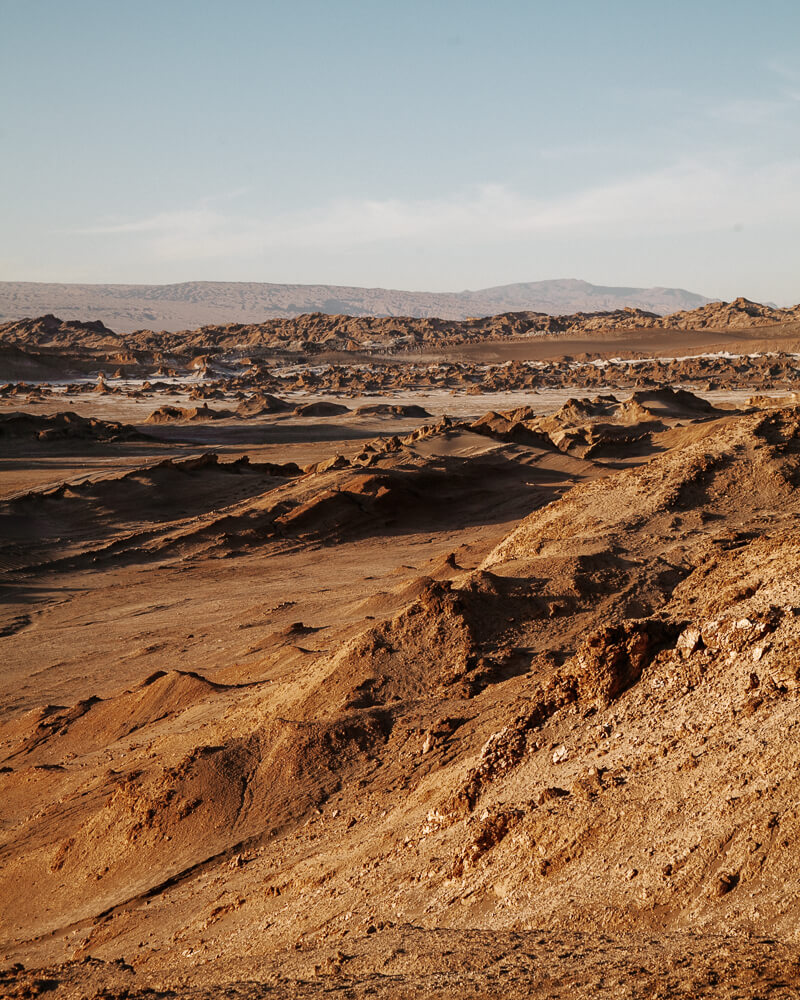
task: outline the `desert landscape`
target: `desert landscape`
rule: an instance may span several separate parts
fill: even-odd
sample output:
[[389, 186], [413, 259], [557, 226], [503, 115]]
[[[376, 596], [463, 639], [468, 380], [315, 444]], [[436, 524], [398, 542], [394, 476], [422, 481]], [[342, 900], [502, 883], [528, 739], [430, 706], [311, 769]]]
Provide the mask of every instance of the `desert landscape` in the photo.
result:
[[601, 312], [509, 312], [471, 319], [306, 314], [177, 330], [115, 330], [93, 317], [10, 319], [0, 326], [0, 541], [3, 664], [0, 704], [0, 994], [10, 997], [242, 998], [793, 997], [800, 995], [800, 805], [797, 776], [800, 765], [800, 306], [781, 309], [740, 298], [663, 315], [632, 306]]
[[239, 281], [195, 281], [164, 285], [94, 284], [21, 281], [0, 281], [0, 322], [26, 315], [55, 314], [65, 319], [82, 320], [89, 316], [99, 319], [118, 332], [128, 333], [144, 327], [177, 331], [213, 322], [258, 324], [267, 319], [295, 318], [310, 313], [342, 314], [363, 319], [374, 317], [425, 317], [460, 321], [475, 316], [492, 316], [503, 312], [536, 311], [555, 314], [621, 309], [632, 307], [661, 314], [694, 309], [711, 302], [707, 297], [681, 288], [644, 288], [599, 286], [575, 278], [502, 285], [473, 291], [451, 292], [410, 292], [397, 289]]

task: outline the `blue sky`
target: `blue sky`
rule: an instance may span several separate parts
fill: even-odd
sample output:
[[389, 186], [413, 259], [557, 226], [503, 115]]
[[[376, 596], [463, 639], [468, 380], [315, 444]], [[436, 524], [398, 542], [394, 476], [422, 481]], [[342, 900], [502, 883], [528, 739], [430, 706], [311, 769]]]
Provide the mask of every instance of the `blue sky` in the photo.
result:
[[235, 280], [370, 285], [447, 291], [555, 277], [579, 277], [601, 284], [681, 286], [726, 299], [739, 294], [782, 303], [800, 301], [800, 4], [795, 0], [729, 0], [505, 2], [314, 0], [261, 2], [194, 0], [0, 0], [0, 280], [160, 283], [189, 280]]

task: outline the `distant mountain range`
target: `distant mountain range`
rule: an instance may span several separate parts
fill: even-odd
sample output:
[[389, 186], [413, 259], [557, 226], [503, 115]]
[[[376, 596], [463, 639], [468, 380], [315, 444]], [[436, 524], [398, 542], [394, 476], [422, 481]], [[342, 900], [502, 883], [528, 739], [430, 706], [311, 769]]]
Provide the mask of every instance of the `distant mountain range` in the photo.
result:
[[536, 311], [552, 314], [609, 311], [630, 306], [662, 315], [697, 308], [714, 300], [683, 289], [597, 286], [575, 278], [504, 285], [473, 291], [435, 293], [328, 285], [307, 285], [246, 282], [193, 282], [165, 285], [86, 284], [22, 282], [0, 282], [0, 321], [53, 314], [65, 319], [100, 320], [114, 331], [125, 333], [138, 329], [171, 330], [193, 329], [205, 324], [249, 323], [316, 312], [351, 315], [433, 317], [458, 320], [519, 311]]

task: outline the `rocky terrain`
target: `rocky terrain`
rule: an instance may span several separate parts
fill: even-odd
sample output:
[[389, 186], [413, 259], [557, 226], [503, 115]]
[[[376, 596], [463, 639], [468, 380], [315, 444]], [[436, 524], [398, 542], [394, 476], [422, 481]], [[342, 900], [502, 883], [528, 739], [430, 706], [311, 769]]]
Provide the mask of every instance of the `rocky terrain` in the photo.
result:
[[89, 366], [82, 381], [10, 382], [0, 395], [0, 633], [6, 666], [0, 681], [0, 987], [8, 997], [641, 997], [794, 997], [800, 995], [799, 913], [800, 611], [800, 441], [794, 313], [779, 317], [741, 302], [697, 314], [688, 333], [696, 353], [645, 355], [647, 326], [622, 359], [601, 335], [583, 354], [559, 355], [559, 337], [543, 341], [544, 356], [490, 362], [458, 355], [388, 360], [177, 351], [160, 355], [98, 325], [44, 320], [5, 329], [4, 342], [54, 360], [62, 333]]
[[315, 313], [248, 324], [234, 323], [175, 332], [143, 330], [118, 335], [99, 321], [62, 320], [52, 314], [0, 324], [0, 343], [17, 347], [56, 350], [79, 348], [92, 351], [115, 350], [185, 353], [241, 348], [265, 348], [289, 351], [371, 351], [404, 353], [423, 349], [539, 337], [595, 337], [602, 334], [649, 330], [694, 330], [735, 331], [800, 323], [800, 306], [780, 310], [741, 298], [729, 303], [712, 303], [688, 312], [679, 312], [663, 316], [629, 307], [611, 311], [554, 315], [534, 312], [505, 313], [461, 321], [433, 318], [358, 316]]
[[99, 285], [22, 282], [0, 282], [0, 320], [50, 313], [78, 320], [90, 315], [123, 332], [149, 327], [179, 330], [211, 323], [259, 323], [268, 318], [290, 317], [316, 312], [365, 316], [395, 316], [438, 317], [458, 320], [510, 311], [533, 310], [556, 313], [621, 309], [627, 305], [663, 314], [682, 309], [693, 309], [711, 300], [683, 289], [604, 287], [573, 279], [522, 283], [454, 293], [410, 292], [390, 289], [316, 285], [300, 285], [247, 282], [189, 282], [171, 285]]

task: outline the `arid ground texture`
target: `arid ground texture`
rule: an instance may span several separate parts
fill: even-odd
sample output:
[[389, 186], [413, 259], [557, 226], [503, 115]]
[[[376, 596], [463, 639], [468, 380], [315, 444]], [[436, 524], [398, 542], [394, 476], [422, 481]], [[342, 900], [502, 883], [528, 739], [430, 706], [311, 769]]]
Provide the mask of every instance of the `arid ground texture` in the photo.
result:
[[473, 320], [313, 314], [184, 330], [118, 332], [99, 322], [44, 316], [0, 324], [0, 643], [0, 995], [17, 998], [549, 998], [800, 997], [800, 306], [780, 310], [739, 299], [663, 316], [636, 308], [589, 314], [507, 313]]

